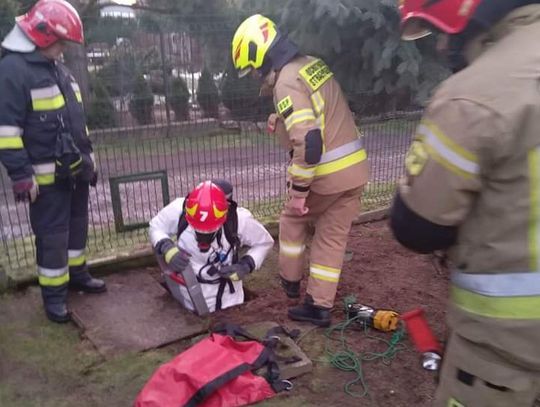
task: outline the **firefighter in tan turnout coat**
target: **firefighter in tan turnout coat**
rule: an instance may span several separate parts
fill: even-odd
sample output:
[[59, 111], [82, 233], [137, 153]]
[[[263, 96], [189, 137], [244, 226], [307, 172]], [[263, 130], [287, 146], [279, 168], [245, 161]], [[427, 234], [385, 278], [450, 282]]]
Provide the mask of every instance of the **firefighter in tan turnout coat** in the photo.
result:
[[339, 85], [328, 67], [322, 60], [300, 54], [297, 47], [266, 16], [254, 15], [243, 22], [238, 28], [234, 36], [232, 46], [232, 58], [240, 76], [250, 73], [258, 77], [263, 83], [263, 89], [272, 90], [277, 114], [269, 118], [269, 125], [279, 134], [282, 144], [288, 148], [291, 157], [288, 167], [288, 199], [280, 219], [280, 271], [282, 284], [289, 298], [298, 298], [305, 260], [305, 246], [309, 223], [316, 225], [309, 262], [310, 274], [304, 303], [289, 310], [289, 318], [296, 320], [308, 321], [325, 327], [330, 324], [330, 310], [333, 305], [340, 276], [347, 239], [353, 218], [358, 214], [361, 191], [368, 178], [367, 158], [351, 112]]
[[449, 62], [456, 73], [438, 89], [426, 111], [406, 159], [408, 178], [400, 187], [392, 209], [391, 226], [398, 240], [406, 246], [420, 252], [447, 251], [451, 266], [449, 318], [450, 335], [434, 405], [442, 407], [531, 407], [540, 392], [540, 34], [540, 1], [512, 0], [429, 1], [405, 0], [402, 4], [403, 34], [406, 39], [416, 39], [428, 34], [434, 28], [447, 33]]

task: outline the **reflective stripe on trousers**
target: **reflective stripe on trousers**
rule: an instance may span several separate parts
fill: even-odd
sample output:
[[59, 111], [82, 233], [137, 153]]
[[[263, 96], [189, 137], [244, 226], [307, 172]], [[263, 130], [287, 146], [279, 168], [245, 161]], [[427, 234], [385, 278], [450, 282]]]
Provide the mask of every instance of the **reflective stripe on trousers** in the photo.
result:
[[68, 250], [68, 265], [71, 267], [75, 267], [84, 265], [86, 261], [85, 251], [86, 250], [83, 249], [79, 250]]
[[38, 266], [38, 278], [40, 286], [51, 286], [55, 287], [63, 285], [69, 282], [69, 277], [68, 266], [54, 269]]
[[458, 307], [466, 311], [483, 316], [496, 318], [511, 319], [540, 319], [540, 272], [503, 273], [499, 274], [472, 274], [453, 271], [451, 275], [451, 287], [450, 294], [452, 302]]
[[289, 257], [296, 258], [300, 256], [304, 253], [305, 249], [305, 246], [302, 241], [302, 243], [292, 243], [281, 240], [280, 240], [279, 244], [280, 254]]

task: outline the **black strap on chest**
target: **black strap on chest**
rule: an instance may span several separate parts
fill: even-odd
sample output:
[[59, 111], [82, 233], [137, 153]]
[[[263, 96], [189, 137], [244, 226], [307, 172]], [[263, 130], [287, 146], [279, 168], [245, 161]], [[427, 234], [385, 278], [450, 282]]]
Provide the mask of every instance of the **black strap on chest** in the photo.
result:
[[[229, 252], [227, 252], [227, 258], [232, 250], [232, 264], [238, 263], [238, 253], [240, 246], [240, 240], [238, 236], [238, 223], [237, 204], [233, 199], [228, 199], [228, 210], [227, 219], [221, 230], [218, 231], [216, 238], [220, 243], [223, 232], [226, 239], [230, 246]], [[225, 290], [228, 286], [231, 295], [236, 291], [231, 280], [226, 278], [218, 278], [209, 280], [202, 277], [202, 271], [208, 267], [212, 268], [212, 264], [208, 263], [200, 269], [197, 275], [197, 280], [202, 284], [219, 284], [218, 291], [216, 298], [216, 311], [221, 310], [222, 306], [222, 300]], [[179, 240], [181, 235], [188, 227], [188, 223], [185, 214], [185, 208], [188, 196], [184, 200], [182, 213], [180, 217], [178, 225], [177, 240]], [[209, 275], [213, 275], [211, 268], [208, 272]]]

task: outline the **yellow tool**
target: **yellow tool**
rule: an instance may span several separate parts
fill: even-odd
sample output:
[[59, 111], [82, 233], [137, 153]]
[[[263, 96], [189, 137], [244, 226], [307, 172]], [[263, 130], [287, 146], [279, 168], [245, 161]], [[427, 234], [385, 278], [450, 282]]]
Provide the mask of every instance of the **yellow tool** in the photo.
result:
[[356, 303], [347, 304], [348, 318], [357, 321], [363, 326], [371, 327], [381, 331], [387, 332], [396, 330], [399, 322], [399, 315], [397, 312], [390, 310], [379, 310], [369, 306]]

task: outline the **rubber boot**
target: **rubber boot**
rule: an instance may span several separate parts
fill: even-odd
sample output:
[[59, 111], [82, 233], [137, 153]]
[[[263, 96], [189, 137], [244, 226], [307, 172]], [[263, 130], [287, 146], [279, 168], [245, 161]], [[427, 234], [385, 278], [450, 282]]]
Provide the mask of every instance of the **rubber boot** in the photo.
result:
[[331, 323], [331, 319], [330, 308], [323, 307], [315, 305], [311, 296], [307, 293], [304, 303], [300, 305], [295, 307], [289, 308], [288, 312], [288, 316], [291, 320], [298, 321], [309, 322], [315, 325], [322, 327], [328, 327]]
[[54, 322], [63, 323], [70, 321], [70, 316], [66, 304], [68, 289], [67, 283], [57, 286], [41, 286], [41, 291], [45, 312], [48, 319]]
[[286, 280], [282, 277], [280, 277], [280, 279], [281, 285], [285, 292], [288, 298], [293, 298], [291, 299], [299, 298], [300, 296], [300, 282], [293, 282]]
[[45, 304], [44, 306], [47, 318], [52, 321], [58, 323], [65, 323], [70, 321], [71, 319], [70, 315], [68, 311], [65, 303], [55, 303], [51, 304]]
[[76, 291], [81, 291], [85, 293], [93, 294], [102, 293], [107, 290], [105, 282], [103, 280], [94, 278], [86, 271], [76, 273], [71, 273], [70, 275], [69, 288]]

